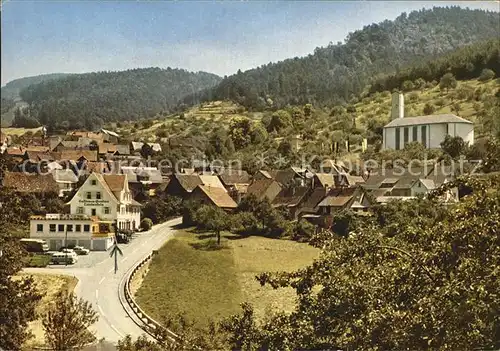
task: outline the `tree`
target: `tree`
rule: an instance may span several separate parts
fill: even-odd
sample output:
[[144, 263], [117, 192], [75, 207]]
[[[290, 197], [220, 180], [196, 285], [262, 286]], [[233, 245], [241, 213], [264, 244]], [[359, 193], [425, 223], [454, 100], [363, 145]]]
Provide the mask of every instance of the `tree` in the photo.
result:
[[258, 230], [259, 223], [257, 219], [252, 212], [239, 212], [231, 215], [231, 229], [236, 232], [244, 234], [256, 234]]
[[458, 136], [454, 137], [449, 136], [451, 135], [446, 135], [444, 141], [440, 144], [443, 151], [447, 154], [454, 159], [458, 158], [460, 155], [464, 154], [466, 146], [465, 142], [464, 141], [461, 137]]
[[141, 221], [140, 227], [143, 231], [147, 231], [151, 229], [153, 225], [153, 221], [149, 218], [143, 218]]
[[[321, 257], [311, 266], [298, 272], [288, 273], [265, 273], [258, 276], [259, 281], [274, 288], [293, 287], [298, 295], [298, 307], [289, 315], [279, 314], [271, 317], [259, 328], [253, 327], [252, 321], [247, 322], [248, 329], [239, 330], [239, 338], [251, 337], [254, 349], [261, 347], [269, 349], [433, 349], [445, 350], [464, 349], [496, 349], [500, 347], [497, 291], [500, 291], [500, 280], [483, 278], [495, 276], [500, 260], [498, 226], [500, 219], [500, 177], [496, 175], [485, 179], [472, 178], [458, 179], [439, 190], [428, 200], [395, 203], [385, 210], [399, 230], [395, 233], [384, 225], [368, 221], [349, 236], [325, 243]], [[466, 184], [473, 191], [458, 204], [444, 207], [436, 200], [444, 191]]]
[[331, 229], [335, 233], [346, 238], [355, 227], [357, 218], [353, 212], [349, 210], [343, 210], [333, 216], [332, 225]]
[[2, 206], [0, 213], [0, 325], [0, 349], [11, 350], [20, 350], [25, 342], [31, 335], [27, 327], [29, 322], [36, 318], [35, 309], [41, 297], [36, 288], [32, 277], [13, 277], [23, 268], [24, 258], [28, 256], [16, 235], [17, 230], [27, 223], [18, 214], [24, 211], [21, 199], [9, 190], [0, 188], [0, 202]]
[[147, 143], [144, 143], [141, 149], [140, 153], [142, 157], [146, 159], [154, 155], [154, 151], [152, 147], [152, 146]]
[[457, 82], [453, 74], [451, 73], [447, 73], [441, 77], [440, 81], [439, 86], [441, 90], [445, 90], [447, 91], [456, 87], [457, 86]]
[[241, 149], [245, 147], [249, 144], [251, 139], [252, 123], [248, 118], [236, 117], [238, 118], [234, 118], [230, 121], [229, 128], [229, 135], [233, 142], [235, 149], [237, 150]]
[[426, 115], [430, 115], [434, 113], [435, 111], [435, 107], [430, 103], [428, 102], [424, 105], [423, 112]]
[[486, 69], [483, 69], [478, 79], [480, 81], [487, 81], [492, 79], [495, 77], [495, 73], [493, 70], [485, 68]]
[[221, 240], [221, 231], [230, 229], [230, 223], [229, 218], [225, 211], [215, 206], [203, 205], [196, 211], [195, 216], [195, 220], [201, 228], [206, 229], [215, 233], [217, 240], [217, 245], [220, 246]]
[[279, 110], [272, 114], [270, 122], [268, 126], [267, 127], [268, 132], [276, 131], [277, 132], [281, 131], [283, 129], [290, 127], [292, 124], [291, 117], [289, 113], [287, 111], [283, 110]]
[[257, 145], [261, 144], [262, 143], [268, 138], [268, 134], [266, 130], [262, 125], [261, 123], [260, 123], [255, 126], [254, 127], [251, 133], [251, 140], [252, 144]]
[[56, 296], [42, 322], [45, 333], [46, 343], [55, 350], [68, 350], [74, 348], [78, 349], [95, 340], [95, 336], [88, 328], [98, 321], [98, 315], [90, 303], [82, 299], [78, 299], [73, 293], [69, 293], [65, 291], [61, 291]]
[[413, 90], [415, 87], [412, 81], [406, 80], [408, 81], [404, 81], [401, 88], [402, 88], [403, 91], [407, 92]]
[[460, 112], [461, 108], [460, 104], [457, 102], [455, 103], [451, 106], [452, 113], [453, 112], [457, 114]]

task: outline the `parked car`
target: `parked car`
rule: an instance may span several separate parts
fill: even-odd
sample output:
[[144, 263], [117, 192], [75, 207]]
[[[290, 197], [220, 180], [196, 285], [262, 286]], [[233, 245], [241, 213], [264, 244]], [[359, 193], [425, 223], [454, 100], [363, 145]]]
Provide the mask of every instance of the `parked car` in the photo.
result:
[[64, 247], [63, 247], [61, 248], [60, 248], [59, 252], [75, 258], [76, 261], [77, 259], [77, 253], [72, 249]]
[[124, 243], [126, 244], [130, 242], [130, 240], [128, 236], [124, 234], [118, 233], [117, 233], [116, 237], [117, 243]]
[[59, 252], [57, 252], [52, 255], [51, 259], [51, 263], [56, 264], [73, 264], [77, 262], [76, 256], [71, 255], [67, 253]]
[[74, 252], [78, 255], [88, 255], [90, 251], [90, 250], [80, 246], [75, 246], [73, 249]]

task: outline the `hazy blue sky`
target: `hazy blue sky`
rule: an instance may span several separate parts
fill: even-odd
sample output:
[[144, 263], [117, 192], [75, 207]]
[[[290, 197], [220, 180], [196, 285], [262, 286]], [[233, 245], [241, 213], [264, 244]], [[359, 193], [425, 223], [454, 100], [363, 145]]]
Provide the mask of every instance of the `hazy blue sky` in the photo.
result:
[[[343, 40], [348, 33], [368, 24], [396, 18], [400, 13], [433, 6], [433, 2], [358, 1], [344, 2], [229, 2], [206, 2], [182, 1], [172, 2], [54, 1], [38, 1], [4, 0], [2, 11], [1, 52], [1, 84], [20, 77], [56, 72], [85, 72], [103, 70], [119, 70], [137, 67], [178, 67], [195, 71], [202, 70], [224, 75], [290, 57], [306, 55], [314, 51], [316, 47]], [[499, 2], [439, 2], [439, 6], [457, 5], [499, 11]]]

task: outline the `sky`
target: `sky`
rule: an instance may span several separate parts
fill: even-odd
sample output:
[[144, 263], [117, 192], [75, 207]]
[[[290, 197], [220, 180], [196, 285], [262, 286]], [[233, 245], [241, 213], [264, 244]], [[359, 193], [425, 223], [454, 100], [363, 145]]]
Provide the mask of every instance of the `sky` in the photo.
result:
[[110, 70], [114, 71], [142, 67], [182, 68], [192, 71], [207, 71], [223, 76], [287, 58], [306, 55], [313, 52], [315, 48], [344, 40], [347, 34], [369, 24], [394, 19], [401, 13], [435, 6], [448, 6], [455, 5], [499, 11], [499, 1], [452, 2], [386, 1], [352, 1], [348, 2], [326, 1], [177, 1], [173, 2], [159, 1], [44, 1], [2, 0], [1, 21], [1, 86], [16, 78], [56, 72], [75, 73]]

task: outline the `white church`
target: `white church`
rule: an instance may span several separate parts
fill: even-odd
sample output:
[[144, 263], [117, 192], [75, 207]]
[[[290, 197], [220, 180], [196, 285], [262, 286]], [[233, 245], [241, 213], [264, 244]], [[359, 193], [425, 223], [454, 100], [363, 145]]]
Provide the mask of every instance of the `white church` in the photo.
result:
[[440, 145], [447, 135], [460, 137], [471, 146], [474, 142], [474, 128], [472, 122], [452, 114], [443, 114], [408, 117], [404, 116], [404, 95], [399, 93], [393, 93], [392, 98], [391, 122], [384, 126], [383, 133], [383, 149], [403, 149], [406, 144], [412, 142], [420, 142], [427, 148], [440, 148]]

